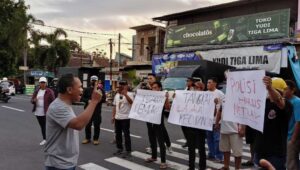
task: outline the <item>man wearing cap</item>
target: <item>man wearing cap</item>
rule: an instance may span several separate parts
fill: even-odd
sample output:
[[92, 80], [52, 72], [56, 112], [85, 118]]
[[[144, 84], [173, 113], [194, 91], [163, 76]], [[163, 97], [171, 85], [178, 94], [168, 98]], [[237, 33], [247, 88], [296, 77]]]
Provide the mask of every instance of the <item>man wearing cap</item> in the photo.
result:
[[292, 110], [291, 104], [286, 100], [282, 97], [282, 93], [287, 86], [284, 80], [280, 78], [271, 78], [266, 76], [262, 79], [265, 85], [268, 92], [268, 96], [266, 100], [265, 116], [264, 121], [264, 129], [263, 133], [256, 131], [254, 143], [254, 161], [257, 166], [261, 159], [265, 159], [269, 161], [276, 169], [281, 170], [286, 169], [287, 137], [289, 120], [291, 116]]
[[47, 80], [45, 77], [41, 77], [39, 80], [39, 85], [38, 89], [34, 92], [32, 97], [31, 100], [32, 105], [33, 103], [33, 107], [32, 111], [35, 115], [37, 119], [41, 129], [43, 139], [40, 143], [40, 145], [45, 145], [46, 143], [46, 113], [49, 107], [49, 106], [55, 98], [54, 93], [50, 88], [47, 88]]
[[290, 170], [299, 169], [299, 162], [300, 142], [300, 98], [295, 95], [297, 88], [295, 82], [291, 80], [286, 80], [287, 87], [285, 88], [284, 93], [284, 97], [288, 100], [289, 100], [293, 107], [293, 113], [291, 119], [290, 117], [289, 126], [288, 136], [287, 155], [287, 169]]
[[128, 91], [128, 86], [127, 81], [120, 81], [119, 84], [118, 92], [115, 96], [113, 104], [114, 105], [113, 110], [112, 117], [112, 121], [115, 125], [116, 141], [117, 147], [117, 151], [113, 154], [115, 155], [119, 155], [123, 154], [123, 153], [122, 131], [124, 133], [125, 143], [126, 152], [124, 153], [123, 158], [126, 158], [131, 156], [131, 148], [130, 127], [130, 123], [129, 114], [133, 101], [133, 94], [129, 92]]
[[[93, 144], [96, 145], [100, 144], [99, 140], [100, 132], [101, 116], [102, 102], [103, 104], [106, 100], [105, 92], [102, 87], [97, 90], [101, 90], [102, 94], [103, 94], [102, 97], [101, 101], [98, 103], [95, 109], [92, 117], [88, 124], [86, 125], [85, 130], [85, 138], [82, 142], [82, 144], [87, 144], [91, 142], [91, 127], [93, 123], [94, 129]], [[88, 105], [91, 101], [92, 94], [94, 89], [94, 86], [98, 86], [99, 85], [95, 83], [98, 81], [98, 77], [94, 75], [90, 77], [90, 87], [86, 88], [84, 91], [83, 95], [82, 100], [85, 104], [84, 109], [86, 109]]]

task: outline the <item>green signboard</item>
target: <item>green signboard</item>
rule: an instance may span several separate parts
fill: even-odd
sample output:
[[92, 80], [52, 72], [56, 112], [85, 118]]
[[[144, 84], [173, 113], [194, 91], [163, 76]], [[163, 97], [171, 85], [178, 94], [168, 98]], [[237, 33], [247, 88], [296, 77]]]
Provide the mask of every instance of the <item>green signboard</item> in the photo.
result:
[[34, 93], [35, 85], [30, 85], [26, 84], [25, 89], [25, 94], [28, 95], [32, 95]]
[[279, 10], [266, 12], [223, 19], [211, 21], [192, 24], [176, 26], [172, 26], [167, 29], [166, 39], [166, 43], [165, 47], [169, 48], [191, 46], [195, 45], [210, 44], [229, 44], [229, 43], [246, 41], [267, 39], [282, 38], [290, 37], [289, 36], [290, 9]]

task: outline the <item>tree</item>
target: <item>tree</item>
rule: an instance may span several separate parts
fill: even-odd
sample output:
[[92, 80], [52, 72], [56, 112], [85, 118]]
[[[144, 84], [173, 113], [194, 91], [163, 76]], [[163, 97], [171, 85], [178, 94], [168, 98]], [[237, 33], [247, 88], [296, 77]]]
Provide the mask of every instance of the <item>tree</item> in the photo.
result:
[[47, 46], [46, 47], [46, 57], [42, 58], [45, 59], [41, 62], [47, 67], [49, 71], [53, 71], [55, 72], [57, 67], [62, 67], [67, 65], [70, 59], [71, 54], [70, 49], [71, 49], [70, 42], [70, 41], [65, 39], [61, 40], [60, 37], [63, 36], [66, 38], [67, 37], [67, 33], [62, 29], [56, 29], [53, 33], [49, 34], [45, 34], [43, 38], [47, 41], [49, 45]]
[[42, 21], [35, 19], [32, 15], [28, 15], [26, 12], [28, 8], [25, 4], [24, 0], [20, 0], [17, 2], [10, 0], [1, 0], [0, 3], [0, 55], [1, 59], [0, 66], [0, 75], [8, 76], [17, 73], [18, 64], [22, 65], [21, 64], [23, 60], [23, 56], [26, 60], [27, 56], [27, 49], [29, 48], [27, 36], [28, 32], [32, 33], [34, 32], [30, 23], [37, 23], [42, 24]]

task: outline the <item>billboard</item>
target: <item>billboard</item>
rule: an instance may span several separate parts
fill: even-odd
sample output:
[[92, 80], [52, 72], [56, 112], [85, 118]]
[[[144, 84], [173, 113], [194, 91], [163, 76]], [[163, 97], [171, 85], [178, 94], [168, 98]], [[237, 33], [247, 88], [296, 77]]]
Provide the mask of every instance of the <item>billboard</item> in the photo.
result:
[[172, 26], [167, 29], [166, 36], [165, 47], [169, 48], [191, 46], [195, 45], [210, 44], [229, 44], [229, 43], [246, 41], [266, 39], [283, 38], [289, 37], [290, 9], [284, 9], [248, 15], [234, 17], [199, 23], [184, 25], [176, 26]]
[[176, 65], [176, 61], [198, 61], [200, 60], [199, 56], [197, 56], [195, 52], [183, 52], [181, 53], [172, 53], [160, 54], [156, 54], [152, 56], [152, 73], [156, 74], [158, 76], [165, 76], [169, 73], [170, 69], [174, 68]]

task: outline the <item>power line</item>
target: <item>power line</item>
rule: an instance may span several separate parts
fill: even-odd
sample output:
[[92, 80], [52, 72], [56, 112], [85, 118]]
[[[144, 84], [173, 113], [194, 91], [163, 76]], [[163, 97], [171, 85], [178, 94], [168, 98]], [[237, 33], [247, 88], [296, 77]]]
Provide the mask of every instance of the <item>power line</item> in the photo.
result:
[[35, 23], [31, 23], [31, 24], [44, 27], [59, 29], [62, 29], [67, 31], [79, 33], [83, 34], [96, 35], [111, 36], [116, 36], [119, 34], [104, 33], [88, 32], [84, 31], [80, 31], [66, 28], [59, 27], [47, 25], [44, 24], [44, 25], [39, 24]]
[[108, 45], [108, 43], [103, 43], [105, 44], [100, 44], [90, 47], [84, 50], [88, 50], [101, 46]]

